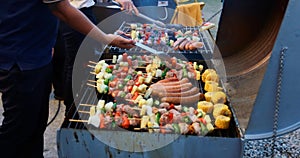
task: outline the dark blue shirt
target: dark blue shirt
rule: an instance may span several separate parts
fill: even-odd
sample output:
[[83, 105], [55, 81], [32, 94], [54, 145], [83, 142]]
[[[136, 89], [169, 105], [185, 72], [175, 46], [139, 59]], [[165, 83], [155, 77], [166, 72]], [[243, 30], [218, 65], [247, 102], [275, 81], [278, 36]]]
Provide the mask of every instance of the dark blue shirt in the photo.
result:
[[42, 0], [9, 0], [1, 3], [0, 8], [0, 69], [9, 70], [15, 63], [19, 66], [21, 70], [30, 70], [38, 68], [43, 66], [47, 64], [51, 61], [52, 55], [52, 48], [55, 42], [57, 29], [57, 19], [51, 12], [47, 5], [42, 2]]

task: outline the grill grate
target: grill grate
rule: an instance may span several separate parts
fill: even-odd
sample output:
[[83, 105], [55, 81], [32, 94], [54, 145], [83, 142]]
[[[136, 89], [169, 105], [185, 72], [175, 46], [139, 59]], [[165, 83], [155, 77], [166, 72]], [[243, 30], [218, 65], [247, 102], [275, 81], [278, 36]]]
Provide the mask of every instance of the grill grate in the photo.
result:
[[[88, 120], [90, 107], [89, 105], [97, 105], [99, 99], [108, 101], [114, 99], [107, 95], [100, 95], [94, 87], [87, 86], [86, 83], [90, 80], [95, 80], [95, 74], [89, 74], [84, 82], [83, 80], [80, 90], [75, 98], [76, 98], [75, 102], [79, 105], [75, 106], [72, 106], [72, 110], [70, 110], [69, 114], [64, 122], [63, 127], [69, 128], [82, 129], [96, 129], [92, 125], [88, 125], [83, 122], [69, 121], [69, 119], [80, 120]], [[194, 51], [176, 51], [167, 47], [164, 45], [152, 45], [151, 47], [155, 49], [160, 51], [164, 51], [171, 54], [169, 56], [176, 56], [176, 54], [182, 54], [190, 61], [195, 61], [203, 65], [205, 70], [212, 54], [213, 50], [207, 35], [209, 35], [202, 32], [199, 32], [200, 41], [204, 43], [203, 47]], [[241, 132], [238, 126], [236, 117], [230, 103], [227, 103], [230, 109], [233, 113], [233, 117], [231, 120], [229, 129], [225, 130], [220, 130], [216, 129], [211, 133], [206, 136], [231, 137], [241, 137]], [[129, 50], [122, 49], [110, 46], [106, 46], [105, 51], [109, 53], [103, 53], [99, 60], [106, 60], [108, 63], [111, 62], [112, 56], [121, 54], [125, 52], [129, 54], [143, 54], [143, 55], [148, 53], [140, 53], [143, 52], [138, 46]], [[123, 23], [120, 28], [124, 33], [130, 31], [130, 25], [126, 23]], [[199, 27], [184, 27], [181, 32], [199, 30]], [[203, 83], [199, 81], [199, 89], [202, 91], [199, 91], [203, 93]], [[93, 68], [87, 68], [88, 71], [93, 72]]]
[[[165, 53], [170, 53], [171, 56], [175, 56], [175, 57], [179, 54], [183, 55], [183, 56], [189, 60], [193, 60], [195, 59], [200, 60], [204, 60], [211, 59], [212, 57], [213, 52], [213, 48], [211, 44], [209, 42], [211, 38], [209, 34], [207, 32], [199, 31], [201, 27], [182, 27], [180, 30], [183, 32], [190, 31], [195, 32], [193, 31], [198, 31], [199, 33], [199, 41], [204, 43], [203, 47], [192, 51], [188, 50], [175, 50], [163, 44], [153, 44], [148, 46], [150, 46], [154, 49], [160, 51], [167, 52]], [[111, 54], [118, 54], [126, 52], [127, 53], [132, 54], [130, 53], [144, 52], [141, 48], [137, 47], [135, 47], [129, 50], [123, 49], [116, 47], [111, 46], [107, 46], [107, 48]], [[119, 28], [122, 32], [128, 33], [131, 31], [130, 24], [123, 22]]]

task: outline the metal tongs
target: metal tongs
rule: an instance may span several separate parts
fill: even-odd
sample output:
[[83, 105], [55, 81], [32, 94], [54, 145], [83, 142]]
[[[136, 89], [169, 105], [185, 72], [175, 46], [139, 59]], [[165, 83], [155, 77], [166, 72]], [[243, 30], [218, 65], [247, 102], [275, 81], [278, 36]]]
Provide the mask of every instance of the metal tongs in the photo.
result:
[[[156, 20], [153, 19], [145, 15], [140, 13], [137, 15], [132, 11], [132, 13], [138, 17], [139, 17], [151, 22], [156, 25], [160, 27], [166, 28], [166, 26], [163, 22]], [[119, 7], [121, 10], [121, 4], [113, 0], [111, 2], [115, 5]]]
[[157, 55], [160, 59], [166, 60], [164, 61], [169, 61], [170, 57], [168, 54], [162, 51], [158, 51], [150, 47], [139, 42], [137, 42], [134, 44], [138, 47], [140, 47], [140, 48], [145, 50], [149, 52], [155, 54], [153, 55]]

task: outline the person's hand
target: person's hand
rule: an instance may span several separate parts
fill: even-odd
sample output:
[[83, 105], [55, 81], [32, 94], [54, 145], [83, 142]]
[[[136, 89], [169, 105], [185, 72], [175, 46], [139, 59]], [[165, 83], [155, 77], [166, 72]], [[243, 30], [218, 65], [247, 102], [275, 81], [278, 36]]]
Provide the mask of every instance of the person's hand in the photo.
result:
[[122, 37], [118, 35], [108, 34], [107, 36], [107, 40], [108, 38], [110, 42], [109, 41], [109, 45], [115, 46], [121, 48], [129, 49], [135, 46], [135, 42], [131, 39], [127, 39]]
[[133, 10], [136, 15], [140, 14], [139, 13], [138, 9], [137, 9], [131, 0], [114, 0], [119, 3], [120, 3], [122, 8], [120, 9], [123, 10], [127, 10], [130, 14]]

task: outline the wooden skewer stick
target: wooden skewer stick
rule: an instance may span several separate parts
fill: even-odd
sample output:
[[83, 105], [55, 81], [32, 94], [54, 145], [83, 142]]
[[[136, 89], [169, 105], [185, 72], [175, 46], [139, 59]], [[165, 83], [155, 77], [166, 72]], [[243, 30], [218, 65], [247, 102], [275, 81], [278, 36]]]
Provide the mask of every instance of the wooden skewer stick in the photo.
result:
[[91, 68], [95, 68], [95, 66], [90, 65], [86, 65]]
[[89, 121], [87, 120], [81, 120], [69, 119], [70, 122], [78, 122], [87, 123]]
[[127, 118], [130, 120], [141, 120], [141, 118]]
[[91, 112], [87, 111], [78, 110], [79, 113], [91, 114], [89, 113]]
[[137, 69], [146, 69], [146, 67], [140, 67], [142, 66], [135, 68]]
[[95, 72], [90, 72], [90, 74], [97, 75]]
[[139, 103], [134, 100], [130, 99], [125, 99], [126, 101], [130, 102]]
[[134, 128], [134, 130], [143, 130], [156, 129], [163, 129], [168, 130], [172, 130], [174, 129], [163, 127], [147, 127], [143, 128]]
[[86, 80], [89, 82], [96, 83], [98, 81], [92, 80]]
[[85, 106], [95, 106], [97, 105], [87, 104], [80, 104], [78, 105]]
[[140, 112], [141, 108], [136, 108], [138, 107], [134, 108], [131, 109], [135, 110], [139, 110]]
[[98, 63], [93, 61], [89, 61], [89, 63], [97, 65], [95, 64], [99, 64]]
[[97, 88], [97, 86], [92, 84], [87, 83], [87, 85], [92, 87]]

